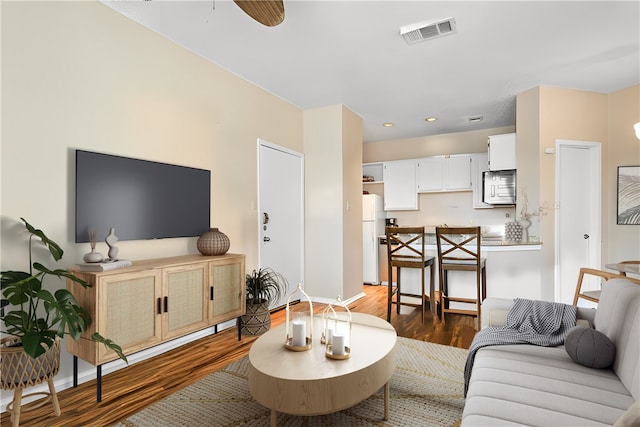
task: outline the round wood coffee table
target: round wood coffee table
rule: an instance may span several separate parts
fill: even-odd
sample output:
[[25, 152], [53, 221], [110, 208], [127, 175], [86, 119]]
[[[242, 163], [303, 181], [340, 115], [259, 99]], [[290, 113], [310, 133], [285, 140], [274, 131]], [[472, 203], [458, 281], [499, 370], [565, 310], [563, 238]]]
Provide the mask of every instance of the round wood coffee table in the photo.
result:
[[248, 381], [250, 393], [261, 404], [271, 410], [271, 425], [276, 426], [277, 412], [306, 416], [326, 414], [339, 411], [355, 405], [369, 397], [384, 386], [384, 420], [388, 419], [389, 401], [389, 387], [388, 382], [394, 372], [396, 355], [396, 333], [394, 328], [383, 319], [362, 313], [352, 313], [353, 318], [351, 344], [351, 358], [343, 360], [328, 359], [325, 355], [325, 346], [320, 343], [322, 323], [320, 316], [314, 318], [313, 344], [311, 350], [298, 352], [288, 350], [284, 347], [285, 333], [285, 324], [281, 325], [267, 332], [254, 342], [249, 353]]

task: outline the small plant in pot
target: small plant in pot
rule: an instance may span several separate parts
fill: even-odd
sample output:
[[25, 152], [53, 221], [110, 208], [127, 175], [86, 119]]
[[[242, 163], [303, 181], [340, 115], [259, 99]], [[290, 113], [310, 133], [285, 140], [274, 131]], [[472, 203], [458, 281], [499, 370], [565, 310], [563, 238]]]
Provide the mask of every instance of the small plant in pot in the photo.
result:
[[[10, 336], [3, 339], [0, 346], [3, 354], [0, 360], [1, 375], [5, 377], [8, 373], [5, 363], [10, 350], [19, 349], [21, 353], [32, 359], [42, 358], [51, 348], [58, 346], [58, 367], [60, 339], [66, 335], [77, 341], [91, 323], [90, 313], [79, 304], [75, 298], [67, 289], [61, 288], [52, 293], [43, 287], [43, 280], [49, 276], [62, 280], [69, 279], [87, 288], [89, 284], [65, 269], [50, 269], [38, 262], [34, 262], [32, 256], [33, 244], [39, 243], [45, 246], [56, 262], [62, 258], [64, 252], [57, 243], [47, 237], [43, 231], [35, 228], [21, 217], [30, 236], [28, 245], [29, 271], [1, 271], [0, 282], [1, 295], [0, 302], [0, 319], [3, 325], [2, 333]], [[123, 360], [128, 361], [119, 345], [95, 332], [91, 338], [112, 350]]]
[[264, 333], [270, 329], [271, 320], [269, 307], [271, 303], [280, 299], [285, 293], [288, 287], [288, 283], [285, 277], [270, 268], [261, 268], [246, 275], [246, 314], [241, 317], [242, 325], [241, 330], [244, 335], [259, 335]]

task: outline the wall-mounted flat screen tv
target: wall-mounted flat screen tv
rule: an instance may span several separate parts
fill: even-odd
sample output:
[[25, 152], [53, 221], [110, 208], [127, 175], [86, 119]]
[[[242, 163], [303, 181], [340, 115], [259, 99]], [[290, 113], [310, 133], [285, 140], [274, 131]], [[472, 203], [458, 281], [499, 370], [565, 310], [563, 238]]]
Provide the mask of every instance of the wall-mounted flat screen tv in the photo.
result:
[[112, 226], [119, 240], [136, 240], [199, 236], [210, 228], [210, 195], [211, 173], [207, 170], [80, 150], [76, 150], [76, 194], [75, 205], [76, 213], [75, 242], [89, 242], [89, 230], [95, 230], [98, 241], [103, 241]]

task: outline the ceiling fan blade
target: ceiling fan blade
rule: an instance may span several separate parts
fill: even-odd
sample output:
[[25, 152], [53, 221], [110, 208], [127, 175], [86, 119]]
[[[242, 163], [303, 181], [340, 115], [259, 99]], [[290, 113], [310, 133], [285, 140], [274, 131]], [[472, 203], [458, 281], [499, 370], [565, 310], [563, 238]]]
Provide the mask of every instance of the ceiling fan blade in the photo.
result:
[[283, 0], [234, 0], [235, 3], [246, 13], [252, 18], [266, 26], [273, 27], [283, 22], [285, 15]]

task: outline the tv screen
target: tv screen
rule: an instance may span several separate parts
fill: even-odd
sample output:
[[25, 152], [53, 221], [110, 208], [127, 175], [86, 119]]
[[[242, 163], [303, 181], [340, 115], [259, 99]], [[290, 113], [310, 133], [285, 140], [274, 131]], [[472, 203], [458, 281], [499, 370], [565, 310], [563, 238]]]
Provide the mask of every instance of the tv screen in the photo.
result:
[[95, 230], [99, 242], [105, 238], [111, 227], [115, 227], [115, 233], [119, 240], [136, 240], [199, 236], [210, 228], [210, 171], [206, 170], [86, 151], [76, 149], [76, 220], [75, 239], [76, 243], [89, 242], [89, 230]]

